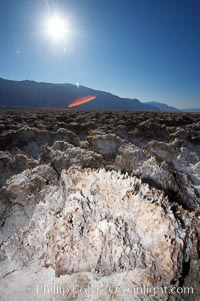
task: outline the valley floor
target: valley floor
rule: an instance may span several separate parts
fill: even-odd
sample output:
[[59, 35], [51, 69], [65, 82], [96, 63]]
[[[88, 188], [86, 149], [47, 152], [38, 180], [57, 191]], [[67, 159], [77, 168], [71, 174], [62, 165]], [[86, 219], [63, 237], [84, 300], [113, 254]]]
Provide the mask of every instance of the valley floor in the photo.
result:
[[182, 113], [111, 111], [22, 110], [1, 110], [0, 118], [0, 300], [6, 301], [15, 300], [180, 300], [200, 301], [200, 113]]

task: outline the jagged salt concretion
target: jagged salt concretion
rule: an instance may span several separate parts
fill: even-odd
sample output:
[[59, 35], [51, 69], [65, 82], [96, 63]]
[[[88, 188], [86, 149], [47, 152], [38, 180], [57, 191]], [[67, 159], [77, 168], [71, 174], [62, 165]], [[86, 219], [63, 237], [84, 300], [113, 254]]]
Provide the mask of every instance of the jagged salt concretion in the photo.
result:
[[[138, 177], [143, 181], [148, 183], [152, 186], [162, 190], [167, 194], [171, 201], [175, 201], [191, 211], [200, 206], [200, 199], [197, 193], [198, 184], [197, 179], [199, 176], [197, 176], [198, 172], [198, 162], [193, 167], [194, 173], [197, 177], [192, 179], [192, 175], [191, 171], [188, 178], [187, 173], [182, 173], [182, 170], [178, 171], [169, 166], [171, 165], [165, 161], [159, 161], [156, 155], [150, 155], [146, 149], [142, 149], [137, 147], [133, 145], [126, 145], [119, 148], [119, 153], [114, 164], [114, 169], [129, 173]], [[196, 186], [193, 184], [194, 182]]]
[[[89, 283], [94, 286], [103, 284], [106, 278], [108, 282], [113, 279], [118, 285], [135, 283], [151, 285], [155, 284], [170, 285], [171, 281], [180, 277], [185, 254], [186, 233], [175, 218], [162, 192], [151, 188], [146, 184], [142, 184], [139, 179], [113, 171], [83, 169], [71, 166], [67, 171], [63, 169], [59, 184], [46, 186], [42, 199], [36, 205], [31, 219], [27, 227], [22, 228], [17, 234], [11, 237], [2, 245], [0, 253], [2, 259], [1, 268], [2, 285], [0, 289], [11, 287], [13, 276], [16, 285], [21, 285], [19, 280], [25, 278], [26, 272], [29, 277], [28, 283], [34, 283], [34, 272], [31, 273], [33, 264], [38, 272], [39, 278], [42, 272], [48, 275], [49, 283], [59, 282], [56, 277], [60, 276], [60, 283], [63, 283], [63, 279], [68, 279], [68, 283], [77, 282], [80, 277], [87, 277]], [[104, 292], [104, 300], [110, 300], [110, 294]], [[42, 300], [50, 300], [51, 296], [46, 296]], [[102, 300], [94, 295], [92, 300]], [[11, 294], [16, 293], [16, 289], [12, 288]], [[123, 295], [117, 300], [125, 300]], [[50, 270], [55, 269], [55, 276]], [[144, 300], [150, 300], [147, 295]], [[39, 283], [42, 279], [38, 278]]]
[[75, 147], [72, 145], [68, 143], [61, 141], [56, 141], [52, 147], [48, 146], [44, 146], [40, 158], [40, 162], [43, 163], [48, 163], [50, 162], [54, 167], [58, 173], [61, 173], [62, 169], [66, 169], [73, 165], [84, 167], [96, 168], [97, 169], [103, 166], [103, 157], [99, 154], [98, 154], [93, 151], [87, 149], [83, 149], [79, 147]]
[[24, 154], [20, 153], [13, 155], [8, 151], [0, 151], [0, 175], [1, 173], [0, 180], [0, 187], [4, 185], [5, 185], [7, 179], [15, 174], [19, 173], [26, 169], [34, 167], [38, 164], [38, 161], [28, 157]]
[[54, 169], [48, 165], [41, 165], [32, 169], [28, 169], [19, 174], [13, 176], [7, 181], [5, 186], [0, 190], [0, 226], [1, 224], [0, 233], [0, 244], [8, 239], [8, 237], [14, 234], [21, 228], [28, 225], [34, 211], [36, 204], [39, 203], [46, 193], [46, 189], [50, 185], [53, 187], [54, 182], [57, 182], [58, 175]]

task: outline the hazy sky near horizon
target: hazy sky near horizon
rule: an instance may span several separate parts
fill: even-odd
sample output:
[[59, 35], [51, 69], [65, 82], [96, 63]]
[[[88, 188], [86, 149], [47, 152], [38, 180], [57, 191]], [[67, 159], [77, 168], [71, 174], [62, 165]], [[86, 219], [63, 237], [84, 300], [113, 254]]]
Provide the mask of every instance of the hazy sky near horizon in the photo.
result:
[[[96, 89], [108, 91], [123, 97], [137, 98], [143, 101], [160, 101], [179, 108], [200, 107], [200, 0], [194, 0], [74, 0], [0, 0], [0, 77], [18, 80], [29, 79], [39, 81], [62, 83], [78, 83]], [[60, 14], [70, 25], [70, 33], [62, 43], [56, 43], [49, 38], [46, 31], [45, 23], [54, 14]]]

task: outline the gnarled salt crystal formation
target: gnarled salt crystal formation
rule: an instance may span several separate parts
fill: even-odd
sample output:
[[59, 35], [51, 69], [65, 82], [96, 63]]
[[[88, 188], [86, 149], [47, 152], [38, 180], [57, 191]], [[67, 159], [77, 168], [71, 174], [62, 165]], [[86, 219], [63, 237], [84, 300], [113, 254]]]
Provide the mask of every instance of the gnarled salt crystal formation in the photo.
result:
[[[113, 281], [118, 285], [136, 283], [151, 285], [157, 284], [170, 286], [172, 281], [177, 281], [181, 276], [183, 264], [187, 259], [188, 245], [188, 238], [185, 231], [175, 217], [166, 198], [161, 191], [150, 188], [148, 184], [142, 184], [139, 179], [113, 171], [83, 169], [73, 166], [67, 170], [62, 171], [59, 182], [48, 185], [43, 185], [40, 201], [36, 204], [30, 222], [16, 234], [10, 237], [1, 247], [1, 283], [0, 294], [6, 287], [10, 287], [9, 297], [19, 294], [20, 286], [28, 286], [36, 282], [34, 273], [38, 273], [37, 281], [39, 285], [44, 279], [44, 275], [48, 275], [48, 283], [62, 283], [65, 276], [70, 285], [77, 282], [80, 277], [86, 277], [91, 285], [95, 287], [102, 286], [106, 278], [107, 284]], [[23, 200], [23, 189], [28, 193], [27, 188], [33, 180], [33, 176], [29, 174], [26, 179], [26, 183], [16, 195], [19, 199], [20, 192]], [[12, 185], [19, 183], [25, 175], [23, 174], [12, 177]], [[110, 293], [108, 289], [103, 295], [104, 300], [109, 300]], [[95, 294], [91, 296], [91, 300], [99, 300]], [[51, 296], [43, 296], [43, 300], [51, 300]], [[125, 300], [123, 295], [116, 300]], [[22, 284], [27, 275], [28, 279]], [[44, 172], [47, 167], [43, 166]], [[150, 297], [145, 296], [146, 300]]]
[[[15, 300], [52, 300], [156, 300], [199, 301], [200, 291], [200, 136], [200, 115], [185, 113], [102, 111], [30, 111], [5, 111], [0, 111], [0, 300], [6, 301]], [[186, 287], [194, 289], [186, 294], [171, 293], [169, 289], [179, 288], [179, 292]], [[149, 287], [152, 291], [141, 291], [141, 287]]]

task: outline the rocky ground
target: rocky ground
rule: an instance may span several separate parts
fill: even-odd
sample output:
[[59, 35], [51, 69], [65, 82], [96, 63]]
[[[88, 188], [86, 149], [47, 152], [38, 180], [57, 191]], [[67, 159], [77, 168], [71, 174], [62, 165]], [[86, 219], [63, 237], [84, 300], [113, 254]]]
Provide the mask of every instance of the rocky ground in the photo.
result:
[[200, 300], [200, 114], [122, 111], [118, 112], [98, 111], [7, 111], [0, 111], [0, 277], [0, 300], [93, 300]]

